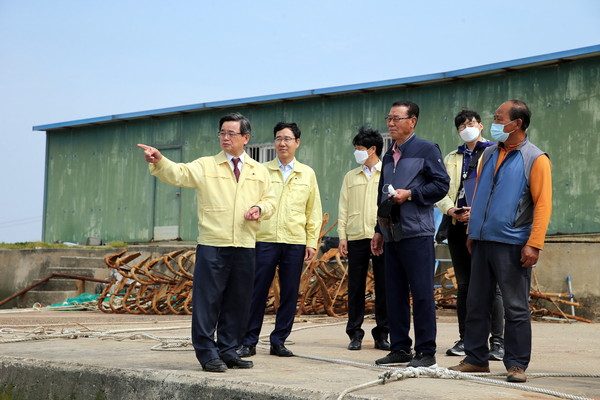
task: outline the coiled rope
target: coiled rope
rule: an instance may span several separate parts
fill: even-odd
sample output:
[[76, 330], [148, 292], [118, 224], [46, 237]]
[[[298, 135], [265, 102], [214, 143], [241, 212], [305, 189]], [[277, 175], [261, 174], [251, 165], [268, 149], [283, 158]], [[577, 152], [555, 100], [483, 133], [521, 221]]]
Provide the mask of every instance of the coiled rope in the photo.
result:
[[[354, 386], [345, 390], [336, 399], [341, 400], [348, 394], [352, 392], [373, 386], [383, 384], [393, 380], [397, 381], [412, 378], [426, 377], [442, 379], [463, 379], [496, 385], [538, 393], [546, 394], [565, 399], [582, 400], [592, 400], [592, 399], [573, 395], [556, 391], [515, 383], [507, 382], [496, 379], [492, 379], [451, 370], [444, 368], [409, 367], [402, 369], [389, 370], [379, 375], [377, 380]], [[600, 377], [599, 374], [537, 374], [534, 376], [573, 376]]]
[[[465, 379], [483, 383], [487, 383], [534, 392], [546, 394], [561, 398], [577, 400], [592, 400], [592, 399], [573, 395], [556, 391], [539, 388], [521, 384], [501, 381], [497, 379], [491, 379], [483, 376], [500, 376], [505, 377], [507, 373], [465, 373], [444, 368], [408, 367], [404, 368], [400, 368], [374, 364], [363, 363], [340, 359], [335, 359], [315, 356], [298, 354], [295, 353], [294, 356], [308, 359], [365, 368], [369, 368], [386, 369], [387, 371], [379, 375], [378, 379], [373, 381], [367, 382], [347, 389], [340, 394], [338, 400], [342, 399], [349, 393], [376, 385], [384, 384], [392, 380], [403, 380], [409, 378], [427, 377], [445, 379]], [[585, 377], [600, 378], [600, 374], [576, 373], [528, 373], [528, 377]]]

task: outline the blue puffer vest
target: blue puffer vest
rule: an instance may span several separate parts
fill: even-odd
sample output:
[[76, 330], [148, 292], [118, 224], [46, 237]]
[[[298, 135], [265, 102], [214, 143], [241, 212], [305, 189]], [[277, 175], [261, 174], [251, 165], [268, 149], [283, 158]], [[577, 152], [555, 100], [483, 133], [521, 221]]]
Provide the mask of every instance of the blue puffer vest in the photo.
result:
[[525, 245], [530, 235], [533, 218], [533, 203], [529, 187], [530, 172], [533, 164], [540, 155], [547, 155], [534, 145], [526, 138], [518, 148], [509, 152], [495, 174], [495, 170], [500, 150], [497, 145], [489, 147], [485, 150], [482, 159], [482, 167], [473, 201], [469, 225], [469, 239], [492, 241], [518, 245]]

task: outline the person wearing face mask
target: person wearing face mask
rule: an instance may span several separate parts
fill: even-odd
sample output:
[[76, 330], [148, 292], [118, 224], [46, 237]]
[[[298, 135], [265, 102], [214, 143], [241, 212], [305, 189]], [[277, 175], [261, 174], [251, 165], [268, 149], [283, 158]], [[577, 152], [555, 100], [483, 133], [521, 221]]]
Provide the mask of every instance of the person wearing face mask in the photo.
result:
[[526, 132], [531, 118], [531, 112], [525, 103], [519, 100], [510, 100], [503, 103], [494, 113], [494, 123], [491, 128], [492, 138], [500, 143], [485, 149], [478, 168], [477, 185], [473, 200], [468, 229], [467, 247], [471, 250], [472, 264], [470, 287], [467, 299], [467, 313], [465, 337], [465, 359], [449, 369], [465, 372], [489, 372], [487, 338], [490, 327], [489, 313], [496, 285], [500, 287], [503, 297], [505, 321], [505, 351], [503, 362], [507, 370], [507, 382], [525, 382], [527, 378], [525, 372], [530, 361], [532, 337], [529, 304], [529, 296], [532, 268], [537, 262], [543, 245], [552, 209], [552, 194], [551, 165], [548, 155], [531, 143]]
[[381, 167], [380, 157], [383, 147], [383, 138], [378, 131], [362, 127], [353, 140], [355, 161], [361, 166], [350, 171], [345, 175], [340, 193], [338, 217], [339, 250], [341, 257], [348, 257], [348, 318], [346, 332], [350, 339], [348, 350], [360, 350], [365, 332], [361, 327], [364, 320], [366, 280], [370, 259], [372, 263], [372, 267], [375, 283], [375, 319], [376, 325], [371, 331], [376, 349], [389, 351], [390, 347], [388, 340], [389, 330], [387, 320], [383, 256], [374, 256], [371, 251], [370, 242], [373, 236], [377, 217], [377, 196]]
[[[450, 356], [465, 356], [464, 345], [465, 322], [467, 311], [467, 298], [471, 273], [471, 256], [466, 246], [467, 236], [467, 225], [470, 217], [472, 190], [472, 186], [465, 188], [465, 182], [473, 181], [476, 177], [477, 172], [476, 167], [478, 161], [485, 148], [496, 144], [483, 138], [481, 134], [483, 128], [480, 115], [474, 110], [464, 109], [456, 115], [454, 121], [458, 136], [463, 142], [457, 149], [449, 153], [443, 160], [451, 180], [448, 194], [436, 204], [440, 211], [450, 217], [452, 221], [449, 225], [447, 236], [448, 245], [458, 286], [457, 299], [457, 314], [459, 330], [459, 340], [445, 353]], [[496, 288], [496, 295], [493, 302], [489, 360], [502, 360], [504, 349], [503, 339], [504, 323], [502, 296], [498, 288]]]

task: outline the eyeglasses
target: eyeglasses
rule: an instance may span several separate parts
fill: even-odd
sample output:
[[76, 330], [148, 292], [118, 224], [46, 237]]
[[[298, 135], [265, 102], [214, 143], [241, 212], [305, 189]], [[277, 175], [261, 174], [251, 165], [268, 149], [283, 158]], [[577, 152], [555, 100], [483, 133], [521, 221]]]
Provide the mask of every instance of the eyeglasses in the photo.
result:
[[401, 120], [410, 119], [413, 117], [406, 117], [390, 116], [386, 116], [385, 118], [386, 122], [390, 122], [392, 121], [397, 122]]
[[223, 139], [226, 138], [230, 138], [230, 139], [236, 136], [237, 135], [242, 135], [244, 134], [240, 132], [226, 131], [219, 131], [218, 133], [218, 137]]
[[275, 140], [275, 142], [279, 143], [283, 142], [287, 144], [288, 144], [296, 140], [296, 138], [288, 137], [276, 137]]
[[461, 124], [458, 128], [459, 133], [467, 127], [477, 127], [479, 124], [479, 122], [475, 121], [469, 121], [469, 122]]

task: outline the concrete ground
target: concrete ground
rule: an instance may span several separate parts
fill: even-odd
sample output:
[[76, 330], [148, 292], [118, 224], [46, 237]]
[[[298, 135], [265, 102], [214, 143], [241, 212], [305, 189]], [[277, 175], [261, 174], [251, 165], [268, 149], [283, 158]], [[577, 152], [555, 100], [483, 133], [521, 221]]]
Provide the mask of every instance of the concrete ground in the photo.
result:
[[[348, 341], [344, 331], [345, 320], [325, 317], [299, 318], [289, 339], [294, 342], [288, 346], [297, 356], [288, 359], [268, 355], [265, 343], [252, 359], [255, 368], [246, 370], [229, 370], [224, 373], [208, 373], [202, 371], [190, 347], [177, 351], [156, 351], [151, 348], [161, 343], [151, 337], [169, 338], [171, 344], [182, 338], [189, 338], [190, 316], [160, 315], [105, 314], [97, 311], [52, 311], [0, 310], [0, 399], [185, 399], [196, 398], [219, 399], [336, 399], [347, 389], [376, 380], [384, 370], [360, 363], [370, 364], [387, 353], [373, 348], [373, 343], [367, 332], [361, 352], [346, 350]], [[587, 398], [600, 398], [600, 330], [598, 324], [575, 323], [533, 322], [533, 357], [528, 371], [529, 379], [525, 386]], [[344, 399], [551, 399], [556, 397], [506, 384], [503, 376], [492, 376], [492, 384], [460, 379], [445, 379], [426, 377], [398, 380], [353, 391], [345, 395]], [[454, 311], [438, 312], [438, 366], [444, 368], [457, 364], [460, 358], [446, 356], [445, 352], [457, 338], [457, 326]], [[552, 377], [534, 376], [541, 373], [578, 375], [595, 373], [597, 377]], [[491, 362], [491, 373], [506, 373], [502, 362]], [[267, 315], [262, 332], [268, 334], [272, 328], [273, 317]], [[356, 364], [317, 360], [305, 356], [342, 360]], [[374, 322], [369, 318], [364, 324], [368, 333]], [[41, 340], [44, 335], [72, 336]], [[121, 331], [101, 338], [108, 331]]]

